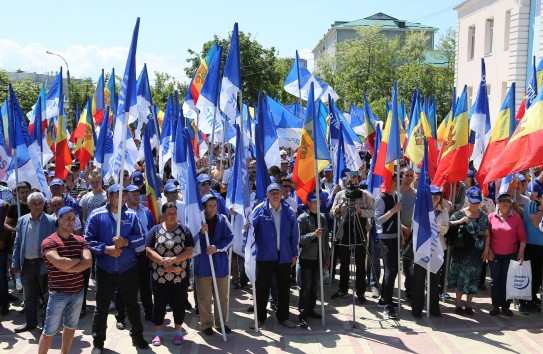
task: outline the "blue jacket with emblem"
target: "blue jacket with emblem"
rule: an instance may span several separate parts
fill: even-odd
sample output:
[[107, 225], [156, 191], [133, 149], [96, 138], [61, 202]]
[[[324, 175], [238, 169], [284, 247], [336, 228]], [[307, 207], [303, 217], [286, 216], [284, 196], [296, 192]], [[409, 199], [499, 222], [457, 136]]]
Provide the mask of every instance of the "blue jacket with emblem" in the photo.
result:
[[122, 252], [120, 256], [116, 258], [106, 254], [104, 251], [105, 247], [113, 245], [113, 238], [116, 233], [116, 222], [111, 212], [110, 206], [108, 202], [105, 206], [95, 209], [88, 218], [84, 232], [84, 236], [92, 253], [96, 256], [96, 263], [100, 268], [109, 273], [117, 272], [121, 273], [132, 268], [137, 265], [135, 249], [140, 246], [145, 245], [145, 238], [143, 234], [142, 227], [136, 213], [125, 206], [122, 207], [121, 216], [121, 225], [120, 236], [128, 240], [128, 246], [122, 248]]
[[[273, 261], [277, 260], [277, 235], [273, 215], [270, 209], [269, 202], [266, 200], [255, 208], [253, 212], [253, 224], [255, 236], [257, 253], [256, 258], [257, 261]], [[291, 209], [287, 203], [281, 200], [281, 205], [282, 209], [281, 213], [280, 236], [280, 264], [292, 263], [292, 258], [298, 256], [299, 252], [299, 231], [296, 213]]]
[[[217, 249], [216, 253], [212, 255], [216, 277], [221, 278], [228, 275], [228, 257], [227, 250], [232, 245], [233, 235], [231, 227], [227, 219], [224, 215], [217, 213], [217, 223], [213, 235], [209, 235], [211, 245], [215, 245]], [[205, 239], [205, 234], [199, 233], [198, 235], [201, 249], [201, 253], [194, 258], [194, 273], [196, 276], [211, 277], [211, 270], [209, 258], [205, 251], [208, 246]]]

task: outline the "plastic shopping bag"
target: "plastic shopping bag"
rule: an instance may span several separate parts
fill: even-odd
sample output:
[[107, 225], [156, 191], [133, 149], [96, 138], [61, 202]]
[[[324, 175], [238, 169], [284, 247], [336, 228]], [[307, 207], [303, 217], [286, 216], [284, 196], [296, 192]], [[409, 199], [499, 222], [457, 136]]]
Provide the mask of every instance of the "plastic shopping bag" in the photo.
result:
[[508, 268], [506, 287], [506, 299], [532, 300], [532, 274], [530, 261], [523, 261], [522, 265], [518, 261], [511, 260]]

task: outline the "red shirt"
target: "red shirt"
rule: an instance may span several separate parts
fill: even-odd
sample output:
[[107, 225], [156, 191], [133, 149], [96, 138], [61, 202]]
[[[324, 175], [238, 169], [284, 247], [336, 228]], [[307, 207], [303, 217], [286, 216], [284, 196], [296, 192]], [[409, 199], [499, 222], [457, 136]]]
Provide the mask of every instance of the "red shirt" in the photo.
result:
[[86, 240], [81, 236], [72, 234], [66, 239], [60, 236], [56, 233], [54, 233], [42, 241], [42, 253], [48, 272], [48, 282], [49, 290], [64, 293], [73, 294], [79, 292], [83, 286], [83, 273], [70, 273], [62, 271], [55, 267], [45, 256], [50, 251], [56, 250], [59, 256], [70, 258], [81, 258], [82, 256], [83, 249], [89, 249]]
[[510, 212], [508, 216], [503, 220], [496, 215], [497, 211], [488, 215], [489, 222], [490, 240], [490, 248], [495, 255], [506, 255], [518, 252], [519, 248], [519, 242], [523, 242], [526, 243], [527, 239], [523, 222], [519, 214], [515, 212]]

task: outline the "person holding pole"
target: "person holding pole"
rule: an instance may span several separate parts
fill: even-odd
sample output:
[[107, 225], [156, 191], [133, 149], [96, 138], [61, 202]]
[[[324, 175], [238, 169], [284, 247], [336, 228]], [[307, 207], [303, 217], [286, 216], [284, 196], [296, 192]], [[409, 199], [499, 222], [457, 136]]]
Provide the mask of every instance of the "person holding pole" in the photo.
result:
[[181, 327], [184, 321], [185, 313], [185, 306], [190, 276], [190, 267], [189, 259], [192, 255], [194, 244], [193, 237], [189, 229], [178, 222], [176, 202], [167, 202], [162, 207], [163, 222], [151, 228], [146, 239], [146, 252], [151, 262], [151, 268], [152, 288], [154, 297], [153, 316], [153, 321], [155, 325], [155, 336], [152, 341], [153, 347], [162, 345], [163, 335], [162, 328], [166, 311], [166, 305], [169, 304], [173, 312], [175, 329], [174, 336], [174, 345], [180, 345], [184, 341], [181, 332]]
[[[233, 234], [230, 228], [228, 221], [225, 216], [217, 212], [217, 198], [212, 194], [207, 194], [202, 197], [202, 201], [204, 209], [205, 221], [200, 231], [199, 239], [201, 247], [205, 252], [196, 256], [194, 260], [194, 269], [196, 285], [197, 289], [198, 307], [200, 315], [200, 324], [205, 335], [209, 336], [213, 335], [212, 323], [216, 331], [221, 331], [221, 325], [219, 319], [219, 311], [222, 311], [222, 318], [226, 319], [227, 312], [228, 290], [228, 255], [227, 251], [232, 244]], [[209, 256], [211, 254], [213, 260], [213, 264], [219, 299], [214, 296], [214, 287]], [[211, 299], [213, 295], [214, 301], [214, 323], [212, 322], [211, 311]], [[231, 329], [226, 325], [223, 326], [226, 333], [230, 333]], [[206, 242], [205, 233], [207, 232], [209, 236], [209, 244]], [[218, 305], [220, 302], [220, 310]]]
[[[281, 186], [276, 183], [271, 183], [266, 190], [267, 199], [256, 207], [253, 212], [253, 223], [256, 245], [256, 305], [259, 329], [263, 325], [267, 317], [266, 311], [273, 273], [277, 276], [278, 290], [278, 300], [276, 316], [280, 324], [289, 328], [295, 328], [296, 324], [289, 320], [290, 278], [290, 269], [297, 261], [299, 242], [299, 231], [296, 215], [286, 202], [282, 201]], [[254, 329], [255, 326], [253, 322], [249, 328]]]
[[[309, 211], [303, 213], [298, 217], [298, 221], [300, 233], [300, 255], [298, 260], [299, 276], [298, 283], [300, 287], [300, 292], [298, 304], [299, 313], [299, 324], [301, 328], [308, 329], [307, 319], [309, 317], [320, 320], [323, 316], [315, 311], [319, 282], [320, 272], [318, 252], [319, 252], [318, 241], [321, 238], [324, 263], [324, 268], [329, 268], [329, 255], [328, 230], [325, 216], [321, 214], [317, 216], [317, 195], [313, 192], [307, 196], [307, 204]], [[321, 228], [317, 228], [317, 217], [319, 216], [321, 220]]]
[[[93, 346], [93, 353], [98, 354], [102, 352], [106, 337], [108, 309], [115, 289], [118, 285], [126, 307], [127, 314], [131, 325], [132, 344], [137, 348], [144, 349], [150, 347], [143, 337], [143, 327], [140, 316], [140, 308], [137, 301], [139, 278], [135, 249], [144, 244], [145, 240], [140, 222], [135, 212], [126, 207], [126, 192], [119, 198], [120, 191], [123, 187], [118, 184], [114, 184], [108, 188], [107, 204], [103, 207], [97, 209], [88, 217], [84, 235], [93, 254], [96, 258], [96, 306], [92, 324]], [[115, 232], [118, 219], [120, 223], [120, 232]], [[121, 206], [121, 213], [117, 212]]]
[[392, 178], [390, 190], [380, 193], [375, 202], [375, 220], [384, 267], [384, 275], [382, 284], [381, 297], [378, 303], [378, 307], [384, 307], [384, 312], [387, 317], [393, 319], [398, 317], [395, 308], [396, 304], [393, 303], [392, 299], [394, 288], [394, 283], [398, 274], [398, 258], [399, 256], [397, 248], [398, 236], [398, 218], [396, 214], [402, 210], [402, 203], [397, 200], [396, 189], [397, 191], [397, 176], [395, 172]]

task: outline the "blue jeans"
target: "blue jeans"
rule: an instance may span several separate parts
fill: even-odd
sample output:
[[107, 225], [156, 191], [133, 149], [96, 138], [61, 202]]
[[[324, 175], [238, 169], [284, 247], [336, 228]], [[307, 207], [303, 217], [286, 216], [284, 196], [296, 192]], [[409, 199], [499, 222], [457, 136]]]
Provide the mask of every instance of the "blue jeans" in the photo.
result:
[[507, 276], [510, 260], [515, 260], [517, 256], [517, 252], [512, 254], [504, 255], [495, 255], [494, 261], [489, 262], [489, 264], [491, 279], [490, 283], [491, 289], [491, 298], [493, 307], [498, 308], [496, 307], [509, 308], [511, 303], [506, 298], [506, 284]]
[[381, 276], [381, 267], [380, 265], [381, 253], [378, 240], [374, 240], [374, 238], [370, 236], [369, 241], [368, 253], [370, 257], [367, 258], [367, 267], [366, 265], [367, 281], [371, 288], [379, 288], [379, 280]]
[[79, 292], [72, 294], [62, 293], [55, 291], [49, 291], [49, 298], [46, 311], [46, 315], [43, 330], [43, 334], [47, 336], [54, 336], [58, 331], [59, 327], [62, 321], [64, 328], [76, 329], [78, 323], [84, 296], [84, 291], [82, 288]]

